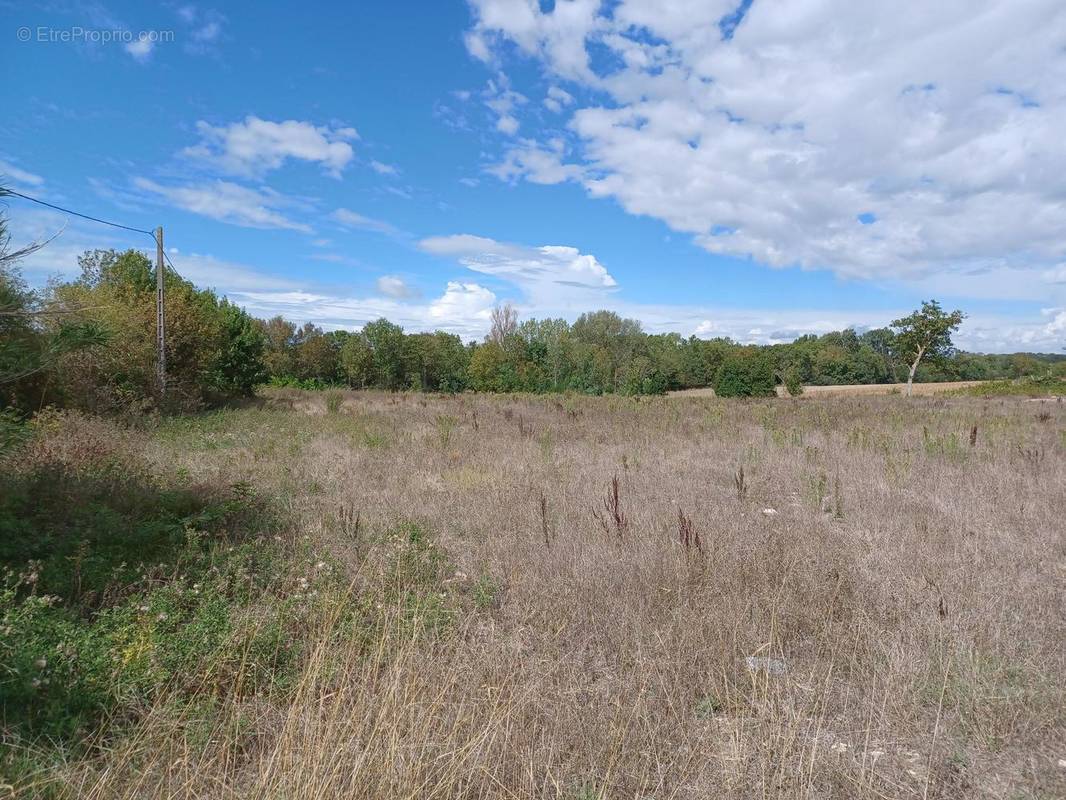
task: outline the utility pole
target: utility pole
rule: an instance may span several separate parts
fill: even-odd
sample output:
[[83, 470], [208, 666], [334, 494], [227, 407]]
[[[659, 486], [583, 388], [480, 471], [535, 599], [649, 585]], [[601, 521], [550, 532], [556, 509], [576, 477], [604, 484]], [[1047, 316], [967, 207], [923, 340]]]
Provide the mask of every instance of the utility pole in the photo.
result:
[[157, 370], [161, 396], [165, 396], [166, 392], [165, 322], [164, 297], [165, 272], [164, 261], [163, 226], [158, 226], [155, 237], [157, 246], [156, 264], [157, 300]]

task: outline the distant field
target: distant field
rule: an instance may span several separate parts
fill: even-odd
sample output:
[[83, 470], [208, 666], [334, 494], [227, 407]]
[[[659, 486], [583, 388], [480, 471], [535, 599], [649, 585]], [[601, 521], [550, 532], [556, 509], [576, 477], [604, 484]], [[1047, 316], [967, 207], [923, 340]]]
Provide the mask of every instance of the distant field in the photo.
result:
[[[802, 397], [833, 395], [887, 395], [904, 393], [906, 388], [905, 384], [858, 384], [854, 385], [805, 386]], [[956, 382], [918, 383], [913, 385], [913, 394], [925, 396], [941, 393], [957, 389], [981, 385], [984, 381], [954, 381]], [[715, 396], [714, 390], [709, 387], [681, 390], [667, 393], [671, 396]], [[787, 396], [784, 387], [778, 387], [778, 395]]]

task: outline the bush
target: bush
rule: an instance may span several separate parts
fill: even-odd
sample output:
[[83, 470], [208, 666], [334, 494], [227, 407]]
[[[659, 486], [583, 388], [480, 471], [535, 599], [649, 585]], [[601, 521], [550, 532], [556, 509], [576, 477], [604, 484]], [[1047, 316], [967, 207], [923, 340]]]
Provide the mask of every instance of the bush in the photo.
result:
[[0, 706], [7, 729], [21, 737], [72, 740], [105, 716], [132, 717], [162, 691], [201, 692], [207, 674], [214, 692], [232, 692], [279, 677], [295, 651], [282, 646], [288, 606], [276, 602], [257, 615], [257, 625], [241, 623], [245, 612], [282, 573], [281, 545], [265, 544], [252, 534], [271, 527], [270, 514], [247, 487], [240, 485], [209, 495], [171, 485], [152, 473], [138, 452], [138, 436], [109, 423], [72, 414], [52, 414], [33, 422], [33, 438], [20, 447], [13, 467], [0, 476], [0, 638]]
[[773, 396], [775, 392], [775, 381], [772, 363], [767, 355], [757, 350], [750, 349], [736, 352], [727, 356], [718, 370], [714, 385], [715, 393], [721, 397], [754, 397]]
[[[106, 343], [58, 360], [50, 375], [51, 399], [60, 404], [90, 410], [121, 410], [151, 406], [161, 401], [157, 377], [156, 330], [156, 280], [151, 262], [136, 249], [120, 253], [112, 250], [87, 253], [78, 260], [83, 273], [78, 280], [53, 287], [47, 303], [65, 312], [48, 318], [48, 324], [85, 325], [105, 332]], [[264, 335], [243, 310], [169, 272], [166, 276], [167, 352], [167, 406], [190, 410], [236, 396], [248, 395], [267, 377], [263, 361]]]
[[804, 390], [801, 372], [796, 367], [792, 366], [785, 370], [783, 381], [784, 385], [790, 396], [801, 396]]

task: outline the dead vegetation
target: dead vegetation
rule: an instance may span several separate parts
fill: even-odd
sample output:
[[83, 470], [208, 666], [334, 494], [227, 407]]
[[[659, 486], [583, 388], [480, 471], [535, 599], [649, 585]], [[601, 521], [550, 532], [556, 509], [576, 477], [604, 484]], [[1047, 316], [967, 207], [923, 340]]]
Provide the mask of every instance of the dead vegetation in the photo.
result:
[[[344, 585], [309, 605], [301, 670], [291, 685], [271, 693], [180, 707], [161, 701], [132, 732], [90, 756], [57, 766], [48, 790], [88, 798], [706, 798], [1048, 798], [1066, 795], [1066, 409], [1049, 402], [1042, 421], [1024, 401], [872, 397], [740, 402], [698, 398], [420, 397], [369, 392], [330, 397], [287, 390], [270, 395], [261, 408], [215, 413], [194, 424], [163, 424], [148, 453], [158, 463], [184, 470], [194, 482], [249, 481], [290, 513], [294, 540], [329, 555], [346, 573]], [[388, 534], [412, 523], [421, 534]]]

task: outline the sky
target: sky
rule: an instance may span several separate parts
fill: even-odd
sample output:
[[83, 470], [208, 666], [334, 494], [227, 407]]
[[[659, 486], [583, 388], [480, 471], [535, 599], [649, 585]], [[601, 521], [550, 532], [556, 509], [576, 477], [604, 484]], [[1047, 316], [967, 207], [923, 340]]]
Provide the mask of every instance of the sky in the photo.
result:
[[[1066, 7], [1060, 0], [955, 0], [858, 3], [848, 0], [455, 0], [412, 2], [231, 2], [211, 4], [0, 0], [0, 67], [8, 112], [0, 122], [0, 174], [8, 187], [56, 205], [137, 228], [163, 227], [167, 250], [180, 274], [261, 315], [351, 330], [383, 315], [410, 330], [446, 330], [473, 340], [486, 332], [492, 307], [511, 302], [523, 317], [566, 317], [605, 307], [641, 321], [646, 330], [769, 343], [836, 329], [881, 327], [932, 297], [968, 315], [955, 343], [976, 352], [1063, 351], [1066, 339]], [[78, 274], [77, 255], [89, 248], [155, 248], [149, 237], [92, 223], [10, 197], [5, 206], [14, 245], [55, 237], [21, 266], [31, 284]]]

